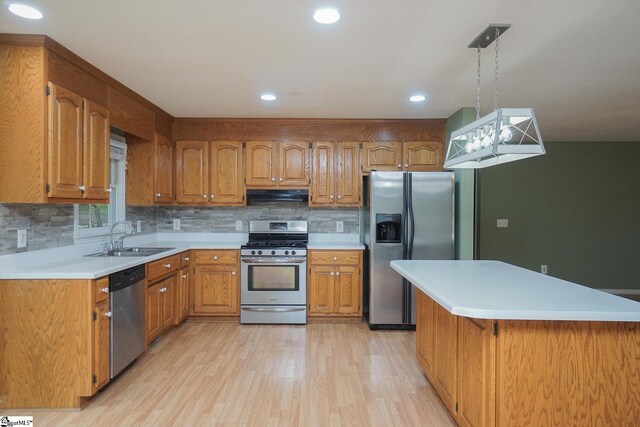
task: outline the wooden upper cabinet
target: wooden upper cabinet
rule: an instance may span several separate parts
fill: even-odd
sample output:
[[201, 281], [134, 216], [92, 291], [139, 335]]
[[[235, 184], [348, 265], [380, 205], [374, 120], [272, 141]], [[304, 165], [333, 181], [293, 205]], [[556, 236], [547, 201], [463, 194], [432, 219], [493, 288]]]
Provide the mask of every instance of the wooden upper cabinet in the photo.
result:
[[244, 174], [244, 160], [242, 143], [235, 141], [215, 141], [210, 143], [210, 168], [209, 199], [210, 203], [220, 205], [240, 205], [244, 204], [244, 186], [243, 182]]
[[403, 142], [403, 162], [404, 170], [411, 171], [441, 171], [443, 164], [443, 145], [439, 142]]
[[109, 110], [90, 101], [85, 99], [84, 102], [84, 142], [83, 146], [84, 156], [84, 174], [83, 184], [85, 187], [84, 197], [92, 199], [108, 199], [110, 190], [110, 139]]
[[290, 186], [294, 187], [299, 186], [309, 186], [309, 145], [305, 142], [280, 142], [278, 145], [278, 186]]
[[265, 141], [250, 141], [246, 142], [245, 155], [246, 181], [246, 186], [266, 186], [268, 187], [277, 186], [277, 143]]
[[83, 99], [74, 93], [56, 85], [50, 84], [49, 107], [49, 140], [48, 169], [49, 197], [64, 198], [82, 198], [83, 162]]
[[309, 186], [309, 143], [301, 142], [246, 141], [245, 156], [246, 185], [256, 187], [279, 187], [300, 188]]
[[155, 152], [154, 197], [155, 202], [171, 202], [175, 199], [174, 186], [175, 146], [171, 139], [161, 134], [155, 133]]
[[312, 175], [309, 206], [361, 206], [361, 192], [362, 182], [360, 166], [360, 144], [356, 142], [313, 142], [312, 147]]
[[176, 141], [176, 201], [183, 203], [192, 203], [201, 204], [208, 202], [208, 193], [209, 171], [208, 163], [209, 155], [209, 145], [208, 141]]
[[443, 143], [432, 141], [417, 141], [415, 142], [365, 142], [363, 146], [363, 173], [368, 174], [371, 170], [386, 171], [441, 171], [443, 164]]
[[365, 142], [363, 145], [363, 159], [362, 164], [364, 173], [367, 173], [373, 170], [384, 171], [397, 171], [402, 170], [402, 142]]

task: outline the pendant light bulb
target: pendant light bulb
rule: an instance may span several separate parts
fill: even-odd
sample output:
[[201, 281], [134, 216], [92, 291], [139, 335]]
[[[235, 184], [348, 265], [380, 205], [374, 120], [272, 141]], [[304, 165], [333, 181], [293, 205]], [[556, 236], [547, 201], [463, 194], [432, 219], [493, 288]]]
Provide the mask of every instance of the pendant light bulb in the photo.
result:
[[511, 140], [513, 135], [511, 129], [510, 131], [509, 127], [503, 127], [500, 131], [500, 141], [509, 141]]

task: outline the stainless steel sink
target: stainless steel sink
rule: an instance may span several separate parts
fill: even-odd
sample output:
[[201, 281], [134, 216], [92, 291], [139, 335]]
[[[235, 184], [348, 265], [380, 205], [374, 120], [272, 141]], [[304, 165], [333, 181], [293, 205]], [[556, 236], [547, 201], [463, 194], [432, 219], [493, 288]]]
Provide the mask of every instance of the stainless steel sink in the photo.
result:
[[131, 247], [129, 248], [124, 248], [121, 250], [116, 250], [91, 254], [84, 256], [91, 257], [141, 257], [153, 255], [166, 251], [171, 250], [176, 248], [168, 247]]

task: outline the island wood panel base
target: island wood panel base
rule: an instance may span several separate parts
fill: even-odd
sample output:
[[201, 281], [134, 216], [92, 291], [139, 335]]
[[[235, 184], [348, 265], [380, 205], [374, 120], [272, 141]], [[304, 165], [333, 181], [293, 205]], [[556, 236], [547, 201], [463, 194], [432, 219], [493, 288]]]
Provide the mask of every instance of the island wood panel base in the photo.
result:
[[0, 408], [79, 408], [94, 391], [91, 381], [92, 357], [92, 310], [91, 280], [0, 280]]
[[[417, 305], [416, 353], [418, 361], [443, 402], [460, 426], [597, 426], [637, 426], [640, 419], [640, 323], [618, 322], [492, 320], [474, 319], [452, 315], [419, 290]], [[456, 336], [456, 348], [442, 341], [447, 334]], [[443, 366], [445, 357], [450, 370]]]

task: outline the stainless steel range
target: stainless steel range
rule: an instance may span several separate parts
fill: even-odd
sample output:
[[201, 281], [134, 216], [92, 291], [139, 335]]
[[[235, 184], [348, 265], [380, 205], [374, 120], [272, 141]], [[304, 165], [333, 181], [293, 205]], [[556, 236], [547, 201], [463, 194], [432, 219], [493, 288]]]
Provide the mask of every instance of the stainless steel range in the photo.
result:
[[249, 221], [249, 242], [241, 247], [241, 323], [305, 324], [307, 307], [306, 276], [308, 232], [308, 225], [306, 221]]

